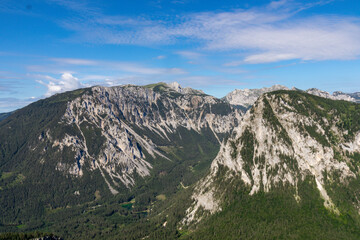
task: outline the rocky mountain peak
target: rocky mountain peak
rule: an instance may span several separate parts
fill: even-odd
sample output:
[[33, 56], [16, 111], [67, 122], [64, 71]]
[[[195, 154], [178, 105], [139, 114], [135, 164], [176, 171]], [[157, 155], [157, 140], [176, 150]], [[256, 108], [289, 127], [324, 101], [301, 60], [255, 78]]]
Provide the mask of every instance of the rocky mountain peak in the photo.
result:
[[[200, 220], [196, 217], [199, 209], [207, 210], [210, 214], [221, 210], [221, 203], [226, 197], [224, 188], [230, 180], [240, 179], [247, 186], [248, 194], [252, 195], [262, 191], [267, 192], [280, 186], [291, 186], [296, 201], [301, 201], [302, 197], [298, 194], [297, 186], [306, 179], [310, 178], [324, 202], [326, 208], [338, 215], [340, 211], [333, 198], [335, 193], [328, 190], [330, 185], [335, 181], [341, 185], [346, 185], [350, 182], [356, 180], [359, 175], [357, 168], [356, 157], [360, 152], [360, 125], [343, 125], [351, 116], [351, 109], [356, 108], [356, 104], [348, 103], [348, 109], [336, 101], [320, 98], [298, 91], [281, 91], [263, 94], [254, 104], [250, 110], [244, 115], [238, 127], [235, 128], [230, 138], [222, 144], [220, 151], [211, 166], [211, 173], [198, 184], [193, 195], [194, 203], [187, 211], [187, 216], [183, 222], [188, 223]], [[360, 202], [354, 201], [355, 208], [360, 208]], [[219, 179], [219, 175], [226, 176]], [[218, 183], [222, 181], [227, 183]]]
[[169, 93], [174, 93], [195, 95], [206, 95], [203, 91], [199, 90], [196, 90], [189, 87], [182, 87], [179, 83], [175, 82], [170, 83], [160, 82], [159, 83], [146, 85], [141, 87], [151, 89], [156, 92]]
[[167, 84], [170, 88], [178, 92], [181, 92], [182, 90], [182, 88], [178, 82], [174, 82]]
[[167, 86], [172, 89], [179, 93], [184, 94], [206, 94], [201, 90], [196, 90], [189, 87], [187, 87], [183, 88], [178, 82], [171, 82], [173, 83], [168, 83]]

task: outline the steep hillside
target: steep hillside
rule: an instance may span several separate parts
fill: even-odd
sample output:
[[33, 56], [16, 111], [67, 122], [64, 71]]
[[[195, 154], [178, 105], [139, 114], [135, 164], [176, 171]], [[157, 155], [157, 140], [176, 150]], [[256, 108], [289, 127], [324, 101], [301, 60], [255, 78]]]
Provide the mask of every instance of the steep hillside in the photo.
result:
[[[23, 230], [43, 228], [56, 224], [63, 217], [78, 211], [94, 207], [102, 203], [116, 202], [130, 205], [126, 215], [130, 216], [133, 209], [137, 209], [135, 217], [139, 217], [139, 213], [146, 214], [152, 203], [170, 196], [178, 191], [179, 186], [192, 184], [207, 171], [209, 165], [218, 152], [221, 141], [237, 123], [239, 112], [232, 109], [228, 103], [194, 90], [182, 94], [163, 83], [146, 86], [96, 87], [60, 94], [37, 102], [17, 111], [0, 123], [0, 221], [5, 230], [14, 230], [12, 226], [21, 226]], [[54, 218], [59, 211], [60, 217]]]
[[12, 114], [12, 112], [8, 112], [10, 113], [0, 113], [0, 121], [4, 120], [6, 118]]
[[211, 173], [197, 184], [192, 196], [193, 204], [188, 208], [180, 226], [189, 231], [191, 239], [216, 239], [224, 234], [234, 239], [271, 239], [275, 238], [296, 239], [358, 239], [360, 235], [360, 220], [359, 216], [360, 202], [359, 190], [360, 186], [359, 172], [360, 160], [360, 105], [343, 101], [333, 101], [297, 91], [278, 91], [263, 95], [246, 114], [229, 139], [222, 145], [219, 153], [211, 165]]

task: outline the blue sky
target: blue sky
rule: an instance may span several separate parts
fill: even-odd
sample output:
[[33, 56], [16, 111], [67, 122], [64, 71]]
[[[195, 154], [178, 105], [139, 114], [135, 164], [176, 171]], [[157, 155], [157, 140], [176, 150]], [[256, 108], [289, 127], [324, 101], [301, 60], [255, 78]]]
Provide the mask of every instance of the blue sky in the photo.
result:
[[178, 82], [182, 85], [200, 89], [217, 97], [222, 97], [234, 89], [256, 88], [278, 84], [305, 89], [314, 87], [331, 92], [338, 90], [349, 92], [360, 91], [360, 1], [348, 0], [320, 0], [310, 1], [280, 0], [276, 1], [254, 0], [225, 0], [221, 1], [201, 0], [100, 1], [90, 0], [0, 0], [0, 112], [10, 111], [22, 107], [31, 102], [64, 91], [95, 85], [148, 84], [156, 82]]

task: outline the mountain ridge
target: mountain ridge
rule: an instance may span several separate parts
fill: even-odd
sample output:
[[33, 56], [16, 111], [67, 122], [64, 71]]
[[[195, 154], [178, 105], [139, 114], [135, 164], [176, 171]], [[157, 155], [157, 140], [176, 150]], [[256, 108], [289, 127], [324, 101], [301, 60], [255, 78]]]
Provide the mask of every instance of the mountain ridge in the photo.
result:
[[[182, 87], [177, 84], [156, 83], [144, 86], [129, 85], [113, 87], [96, 86], [55, 95], [47, 99], [43, 99], [15, 112], [0, 122], [0, 198], [1, 208], [0, 231], [19, 231], [15, 226], [22, 226], [25, 231], [52, 229], [56, 234], [68, 238], [159, 239], [214, 239], [226, 230], [234, 239], [235, 233], [229, 226], [241, 229], [244, 239], [251, 239], [251, 235], [263, 238], [250, 226], [261, 226], [268, 231], [268, 236], [279, 238], [278, 232], [288, 237], [292, 234], [270, 220], [275, 216], [266, 213], [264, 206], [270, 207], [275, 204], [269, 212], [282, 211], [280, 218], [285, 223], [291, 213], [297, 216], [295, 221], [286, 225], [290, 229], [297, 229], [299, 224], [315, 216], [310, 222], [320, 221], [325, 224], [309, 226], [310, 232], [315, 231], [325, 238], [332, 235], [340, 238], [354, 239], [360, 235], [360, 197], [357, 192], [360, 187], [359, 179], [360, 165], [360, 108], [358, 104], [345, 101], [336, 101], [297, 90], [279, 90], [262, 94], [246, 112], [223, 99], [217, 99], [200, 91]], [[238, 220], [235, 224], [222, 225], [233, 218]], [[300, 231], [293, 236], [310, 237]], [[259, 221], [258, 217], [266, 219], [266, 223]], [[325, 233], [329, 225], [333, 230]], [[245, 210], [254, 208], [259, 211]]]
[[[255, 102], [262, 94], [279, 90], [289, 90], [291, 89], [287, 87], [282, 85], [272, 85], [274, 86], [255, 89], [236, 89], [226, 95], [223, 99], [227, 101], [233, 105], [239, 105], [249, 109]], [[357, 92], [353, 93], [346, 93], [339, 91], [335, 91], [332, 95], [328, 92], [315, 88], [310, 88], [306, 90], [303, 90], [293, 87], [292, 86], [291, 90], [301, 91], [314, 95], [334, 100], [343, 100], [353, 102], [360, 102], [360, 93]]]

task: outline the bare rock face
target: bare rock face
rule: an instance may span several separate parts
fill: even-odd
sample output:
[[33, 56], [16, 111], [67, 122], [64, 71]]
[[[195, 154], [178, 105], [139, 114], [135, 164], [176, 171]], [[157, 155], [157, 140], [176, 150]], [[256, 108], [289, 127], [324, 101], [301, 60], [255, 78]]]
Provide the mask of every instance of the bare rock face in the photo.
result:
[[197, 90], [187, 87], [184, 88], [180, 86], [180, 84], [176, 82], [171, 82], [173, 83], [166, 84], [169, 88], [176, 91], [177, 92], [184, 94], [206, 94], [203, 91], [199, 90]]
[[338, 91], [334, 92], [332, 95], [329, 93], [325, 91], [320, 90], [315, 88], [311, 88], [311, 89], [306, 90], [307, 93], [321, 97], [322, 97], [334, 100], [342, 100], [347, 101], [354, 102], [358, 101], [350, 94], [345, 93]]
[[[217, 156], [212, 163], [210, 174], [198, 183], [193, 194], [193, 203], [187, 211], [183, 224], [187, 224], [200, 221], [204, 214], [198, 214], [200, 210], [212, 214], [221, 210], [221, 205], [224, 199], [224, 186], [220, 183], [234, 179], [240, 179], [248, 187], [250, 196], [261, 191], [267, 192], [279, 186], [289, 186], [293, 188], [295, 201], [302, 201], [297, 192], [297, 185], [307, 177], [313, 179], [326, 208], [337, 214], [341, 214], [327, 190], [330, 182], [337, 181], [345, 186], [349, 181], [357, 179], [359, 175], [353, 156], [360, 153], [360, 129], [345, 129], [343, 122], [350, 117], [344, 115], [347, 110], [344, 106], [336, 107], [336, 103], [328, 100], [319, 98], [297, 91], [285, 91], [276, 93], [269, 93], [262, 95], [244, 116], [227, 141], [223, 143]], [[355, 206], [359, 207], [359, 202], [353, 202]], [[354, 193], [357, 199], [359, 193]], [[333, 103], [335, 107], [328, 107]], [[356, 108], [355, 104], [349, 108]], [[226, 173], [220, 172], [226, 169]]]
[[247, 108], [251, 107], [262, 94], [269, 92], [280, 90], [290, 90], [286, 87], [281, 85], [275, 85], [273, 86], [268, 88], [254, 89], [237, 89], [231, 92], [224, 97], [224, 99], [233, 105], [238, 105], [243, 106]]
[[[83, 176], [83, 169], [87, 166], [92, 170], [99, 169], [106, 183], [113, 194], [117, 193], [116, 187], [121, 183], [129, 188], [135, 184], [134, 173], [142, 177], [149, 176], [152, 166], [148, 159], [162, 158], [172, 162], [172, 159], [154, 143], [151, 136], [155, 135], [163, 141], [171, 143], [171, 135], [176, 134], [180, 127], [200, 133], [204, 129], [209, 128], [220, 144], [224, 135], [230, 132], [236, 125], [242, 113], [231, 108], [230, 104], [192, 89], [183, 89], [177, 84], [168, 85], [164, 84], [156, 84], [143, 87], [134, 86], [108, 87], [93, 87], [90, 92], [68, 102], [66, 112], [62, 118], [60, 124], [71, 126], [77, 130], [79, 134], [75, 135], [66, 135], [61, 139], [52, 139], [54, 148], [61, 152], [66, 147], [71, 147], [75, 155], [73, 164], [59, 162], [56, 169], [78, 177]], [[50, 128], [47, 135], [52, 136]], [[109, 175], [110, 179], [104, 176]]]

